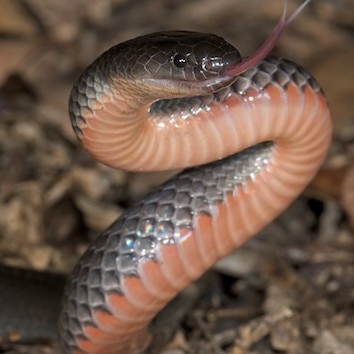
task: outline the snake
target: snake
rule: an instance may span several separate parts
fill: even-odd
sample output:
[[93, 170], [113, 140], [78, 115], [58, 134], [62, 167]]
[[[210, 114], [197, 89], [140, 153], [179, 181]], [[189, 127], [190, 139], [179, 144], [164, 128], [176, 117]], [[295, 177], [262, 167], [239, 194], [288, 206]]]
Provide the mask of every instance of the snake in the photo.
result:
[[325, 158], [331, 141], [332, 130], [330, 110], [323, 92], [316, 80], [303, 68], [289, 60], [268, 56], [283, 31], [309, 2], [307, 0], [288, 17], [285, 7], [277, 25], [260, 47], [250, 56], [243, 58], [237, 49], [219, 36], [189, 31], [166, 31], [141, 36], [119, 44], [107, 50], [82, 72], [72, 89], [69, 102], [70, 117], [74, 132], [86, 150], [97, 160], [108, 166], [129, 171], [154, 171], [184, 169], [126, 211], [90, 245], [75, 267], [66, 284], [59, 319], [59, 338], [64, 354], [94, 353], [99, 354], [147, 354], [151, 342], [150, 323], [170, 301], [189, 284], [197, 279], [223, 257], [246, 242], [271, 221], [299, 195], [314, 176]]

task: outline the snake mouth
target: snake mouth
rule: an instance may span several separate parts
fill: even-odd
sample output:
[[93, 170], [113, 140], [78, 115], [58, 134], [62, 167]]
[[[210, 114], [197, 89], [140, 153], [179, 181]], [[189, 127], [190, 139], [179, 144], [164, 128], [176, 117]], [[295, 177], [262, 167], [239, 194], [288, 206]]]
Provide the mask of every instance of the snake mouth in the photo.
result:
[[232, 76], [227, 75], [223, 76], [218, 76], [208, 79], [196, 81], [182, 80], [159, 79], [153, 78], [147, 78], [142, 81], [150, 87], [154, 87], [167, 93], [179, 96], [192, 95], [200, 95], [212, 93], [230, 85], [237, 80], [237, 76]]

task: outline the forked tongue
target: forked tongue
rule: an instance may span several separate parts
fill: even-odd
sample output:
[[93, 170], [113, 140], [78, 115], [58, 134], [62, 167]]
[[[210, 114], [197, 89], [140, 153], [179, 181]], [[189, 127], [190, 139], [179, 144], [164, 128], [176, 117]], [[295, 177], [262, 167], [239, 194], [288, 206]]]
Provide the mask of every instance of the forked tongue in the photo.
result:
[[252, 67], [256, 65], [268, 55], [275, 46], [278, 40], [283, 32], [289, 25], [299, 14], [308, 4], [311, 1], [309, 0], [304, 1], [291, 15], [287, 16], [286, 0], [284, 0], [283, 12], [276, 26], [260, 47], [252, 54], [248, 57], [243, 60], [226, 71], [223, 75], [228, 76], [236, 76], [244, 72]]

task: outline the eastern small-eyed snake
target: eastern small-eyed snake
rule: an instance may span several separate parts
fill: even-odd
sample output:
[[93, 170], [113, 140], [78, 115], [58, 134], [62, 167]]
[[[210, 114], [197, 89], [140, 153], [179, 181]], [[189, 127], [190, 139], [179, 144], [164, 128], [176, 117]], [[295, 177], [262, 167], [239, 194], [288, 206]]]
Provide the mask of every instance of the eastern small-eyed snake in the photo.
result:
[[164, 184], [126, 212], [90, 246], [75, 268], [67, 284], [60, 319], [60, 337], [64, 353], [129, 354], [144, 353], [150, 342], [147, 326], [157, 313], [188, 284], [199, 277], [219, 259], [245, 242], [280, 213], [304, 188], [313, 177], [325, 157], [331, 138], [331, 121], [328, 106], [319, 85], [306, 71], [290, 61], [276, 58], [265, 58], [282, 32], [308, 2], [307, 1], [287, 18], [284, 12], [276, 28], [260, 48], [248, 58], [242, 59], [237, 50], [219, 36], [183, 31], [155, 33], [127, 41], [108, 50], [84, 71], [74, 86], [70, 100], [70, 114], [75, 133], [88, 151], [98, 160], [112, 167], [134, 171], [147, 171], [188, 168]]

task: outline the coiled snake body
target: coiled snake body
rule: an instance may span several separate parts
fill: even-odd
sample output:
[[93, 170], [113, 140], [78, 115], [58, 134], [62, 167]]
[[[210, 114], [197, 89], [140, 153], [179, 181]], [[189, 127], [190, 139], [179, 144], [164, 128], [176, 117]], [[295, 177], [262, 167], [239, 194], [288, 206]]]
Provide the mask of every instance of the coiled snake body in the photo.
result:
[[304, 188], [314, 175], [324, 158], [331, 138], [330, 114], [324, 97], [317, 83], [307, 72], [292, 62], [275, 58], [264, 59], [283, 29], [298, 13], [287, 18], [283, 17], [273, 33], [260, 50], [244, 61], [236, 49], [219, 37], [190, 32], [164, 32], [137, 38], [110, 49], [85, 70], [73, 88], [70, 104], [71, 119], [77, 136], [92, 155], [107, 165], [137, 171], [191, 167], [167, 182], [121, 216], [88, 250], [76, 267], [67, 284], [60, 321], [60, 334], [64, 353], [142, 353], [149, 344], [148, 324], [160, 309], [189, 283], [201, 275], [219, 259], [246, 241], [285, 208]]

